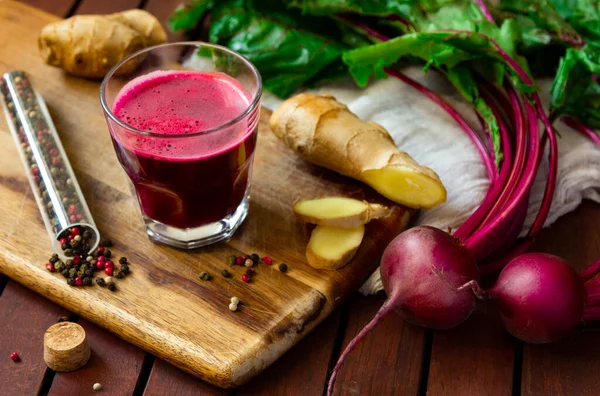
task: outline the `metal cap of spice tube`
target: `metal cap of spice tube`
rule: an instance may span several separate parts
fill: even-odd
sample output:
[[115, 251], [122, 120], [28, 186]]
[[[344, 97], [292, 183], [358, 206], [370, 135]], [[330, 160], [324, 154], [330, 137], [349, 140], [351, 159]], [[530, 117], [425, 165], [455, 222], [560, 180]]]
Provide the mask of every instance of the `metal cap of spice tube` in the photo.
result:
[[0, 83], [0, 97], [5, 116], [26, 172], [55, 252], [60, 256], [65, 257], [58, 240], [67, 237], [71, 228], [77, 226], [81, 227], [83, 231], [89, 230], [92, 234], [90, 251], [95, 250], [100, 240], [99, 232], [92, 217], [44, 101], [42, 97], [32, 86], [25, 73], [21, 71], [12, 71], [4, 74]]

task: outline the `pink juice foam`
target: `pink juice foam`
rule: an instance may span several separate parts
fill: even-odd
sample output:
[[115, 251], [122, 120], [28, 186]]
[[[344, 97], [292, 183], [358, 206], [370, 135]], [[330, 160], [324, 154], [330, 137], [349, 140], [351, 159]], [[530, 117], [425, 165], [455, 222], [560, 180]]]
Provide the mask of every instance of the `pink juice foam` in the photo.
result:
[[[134, 184], [143, 213], [151, 219], [178, 228], [198, 227], [221, 219], [233, 213], [246, 194], [256, 139], [254, 122], [250, 127], [246, 118], [229, 126], [230, 121], [243, 114], [250, 104], [251, 98], [238, 81], [224, 74], [184, 71], [158, 71], [136, 78], [123, 87], [114, 100], [113, 112], [121, 121], [134, 128], [155, 134], [151, 136], [131, 132], [116, 126], [112, 134], [115, 147], [121, 163]], [[198, 133], [219, 127], [228, 125], [216, 131], [203, 134]]]

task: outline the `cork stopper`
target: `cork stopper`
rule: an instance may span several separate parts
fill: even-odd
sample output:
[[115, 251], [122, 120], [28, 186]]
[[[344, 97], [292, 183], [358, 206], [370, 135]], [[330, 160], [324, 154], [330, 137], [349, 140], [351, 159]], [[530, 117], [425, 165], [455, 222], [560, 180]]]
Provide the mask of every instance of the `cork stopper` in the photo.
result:
[[83, 328], [78, 324], [71, 322], [62, 322], [53, 325], [48, 329], [44, 335], [44, 359], [48, 367], [55, 371], [62, 372], [66, 372], [79, 369], [87, 363], [91, 355], [91, 350], [87, 341], [86, 334]]

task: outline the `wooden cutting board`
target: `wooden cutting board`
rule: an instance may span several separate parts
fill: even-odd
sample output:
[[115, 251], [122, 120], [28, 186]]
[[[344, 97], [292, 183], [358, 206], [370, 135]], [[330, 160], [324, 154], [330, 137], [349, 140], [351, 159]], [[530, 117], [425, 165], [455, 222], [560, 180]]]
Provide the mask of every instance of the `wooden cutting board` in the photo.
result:
[[[70, 77], [61, 71], [43, 64], [37, 52], [37, 34], [41, 27], [57, 18], [17, 2], [0, 1], [0, 73], [15, 69], [25, 70], [46, 101], [96, 222], [103, 235], [115, 241], [114, 255], [129, 257], [132, 274], [118, 282], [118, 291], [113, 293], [101, 287], [71, 288], [62, 276], [46, 272], [44, 264], [51, 253], [51, 246], [17, 152], [3, 117], [0, 122], [0, 271], [51, 300], [113, 332], [124, 339], [217, 386], [234, 387], [242, 384], [274, 361], [320, 322], [363, 282], [376, 267], [383, 249], [408, 223], [409, 211], [397, 205], [389, 218], [368, 224], [365, 238], [354, 261], [338, 271], [318, 271], [306, 264], [305, 251], [310, 229], [294, 218], [290, 205], [295, 199], [338, 194], [376, 201], [381, 199], [370, 189], [353, 181], [300, 160], [272, 134], [268, 127], [268, 111], [263, 111], [260, 123], [249, 216], [231, 241], [190, 252], [186, 252], [151, 243], [146, 236], [136, 200], [132, 197], [128, 181], [115, 156], [99, 102], [99, 83]], [[220, 275], [228, 255], [254, 253], [272, 256], [275, 266], [260, 265], [251, 283], [241, 282], [242, 267], [233, 267], [233, 278], [226, 279]], [[228, 309], [229, 298], [237, 295], [244, 303], [235, 314]], [[208, 271], [215, 276], [209, 283], [199, 280], [198, 273]], [[289, 273], [278, 272], [277, 264], [288, 263]]]

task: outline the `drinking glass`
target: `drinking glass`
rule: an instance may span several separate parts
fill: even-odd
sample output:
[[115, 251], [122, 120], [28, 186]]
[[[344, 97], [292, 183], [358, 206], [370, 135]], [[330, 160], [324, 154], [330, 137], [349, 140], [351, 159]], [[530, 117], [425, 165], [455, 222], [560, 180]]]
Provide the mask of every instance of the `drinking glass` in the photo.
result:
[[[261, 77], [256, 68], [244, 57], [222, 46], [199, 42], [181, 42], [150, 47], [127, 57], [113, 68], [103, 80], [100, 91], [101, 102], [118, 160], [129, 177], [138, 200], [148, 236], [154, 241], [185, 249], [192, 249], [230, 238], [246, 217], [248, 210], [253, 160], [256, 143], [261, 94]], [[248, 96], [241, 114], [233, 114], [218, 126], [173, 134], [167, 134], [138, 129], [121, 119], [113, 112], [115, 100], [123, 87], [135, 79], [158, 71], [197, 72], [219, 75], [224, 74], [234, 79]], [[189, 110], [201, 116], [220, 110], [214, 108], [215, 102], [193, 102]], [[160, 117], [165, 115], [149, 112], [148, 117]]]

